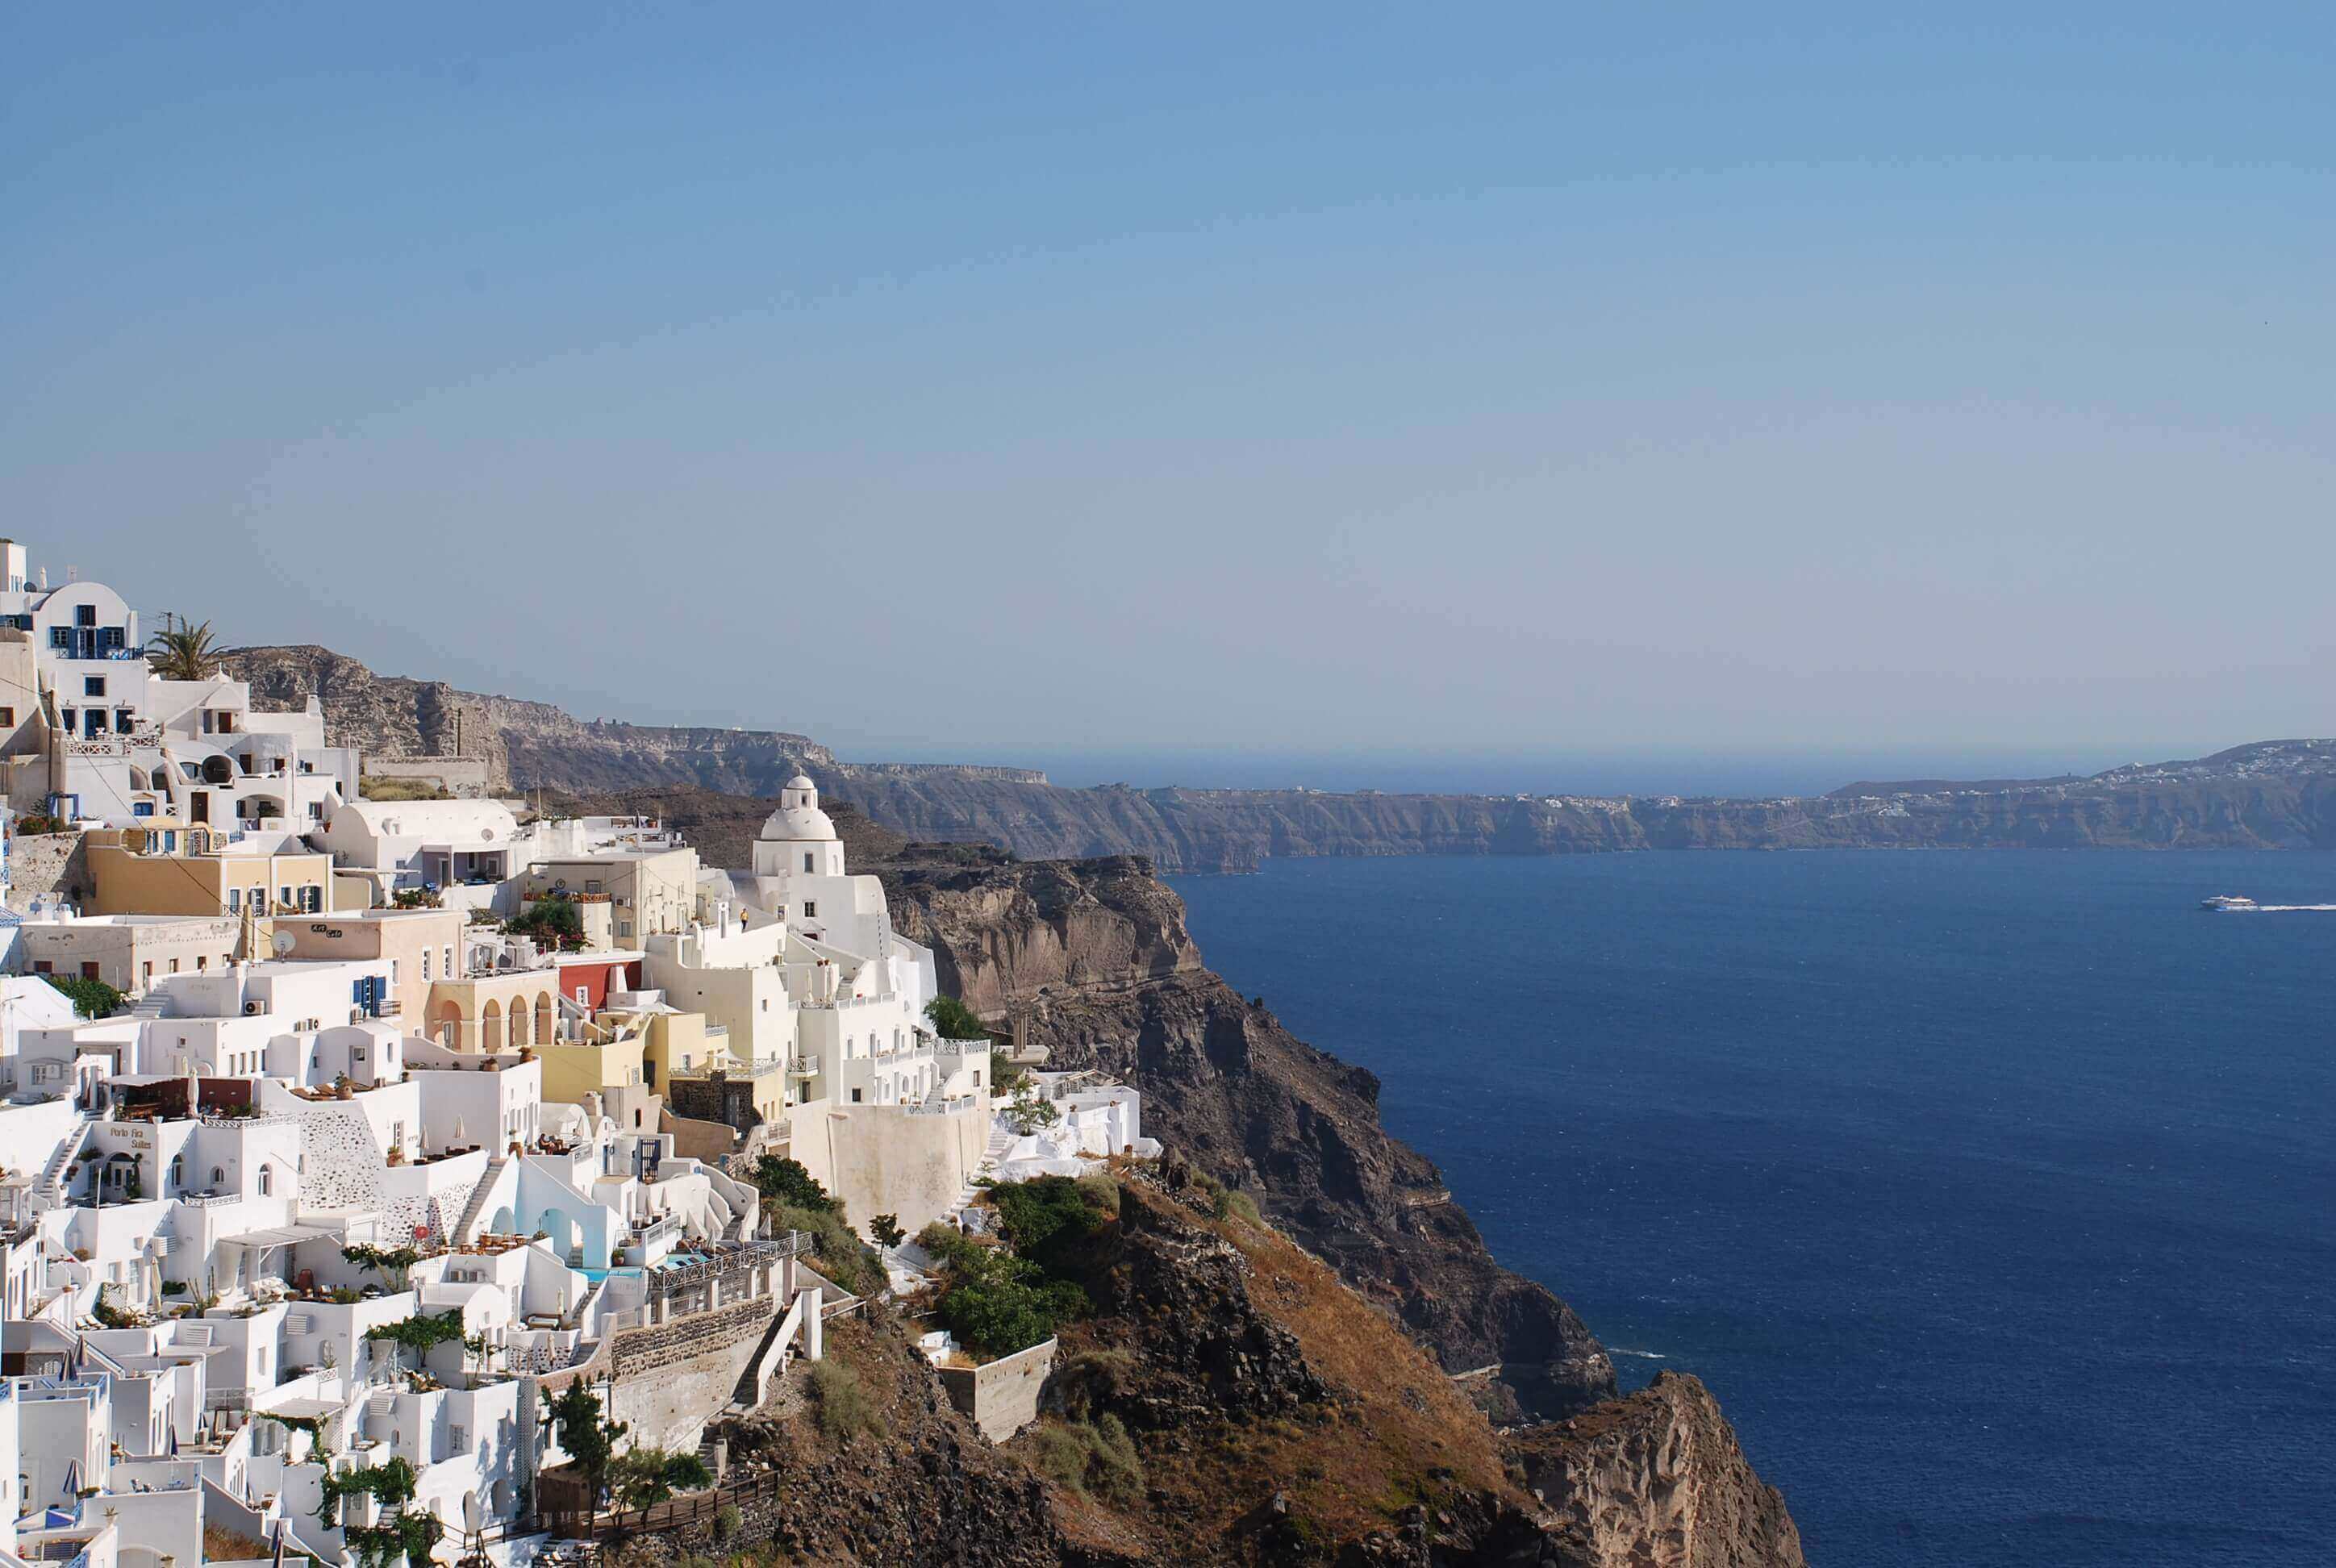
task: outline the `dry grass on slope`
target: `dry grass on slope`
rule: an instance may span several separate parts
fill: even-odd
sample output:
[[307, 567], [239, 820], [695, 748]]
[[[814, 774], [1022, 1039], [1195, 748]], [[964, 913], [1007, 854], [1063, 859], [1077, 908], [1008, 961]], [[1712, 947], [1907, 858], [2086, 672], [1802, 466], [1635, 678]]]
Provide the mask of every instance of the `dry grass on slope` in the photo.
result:
[[[1278, 1232], [1235, 1214], [1207, 1219], [1141, 1180], [1125, 1184], [1125, 1201], [1173, 1209], [1174, 1220], [1230, 1241], [1248, 1264], [1247, 1288], [1255, 1308], [1296, 1338], [1306, 1362], [1331, 1390], [1331, 1399], [1284, 1417], [1190, 1424], [1141, 1437], [1151, 1531], [1169, 1561], [1197, 1542], [1222, 1542], [1230, 1555], [1245, 1555], [1241, 1543], [1277, 1559], [1331, 1552], [1341, 1544], [1387, 1531], [1418, 1505], [1434, 1511], [1461, 1495], [1531, 1508], [1508, 1478], [1490, 1426], [1423, 1350], [1318, 1261]], [[1112, 1511], [1092, 1497], [1057, 1506], [1067, 1532], [1097, 1546], [1125, 1551], [1133, 1510]], [[1124, 1326], [1107, 1320], [1066, 1335], [1066, 1356], [1108, 1347]], [[1272, 1530], [1280, 1547], [1258, 1536]]]

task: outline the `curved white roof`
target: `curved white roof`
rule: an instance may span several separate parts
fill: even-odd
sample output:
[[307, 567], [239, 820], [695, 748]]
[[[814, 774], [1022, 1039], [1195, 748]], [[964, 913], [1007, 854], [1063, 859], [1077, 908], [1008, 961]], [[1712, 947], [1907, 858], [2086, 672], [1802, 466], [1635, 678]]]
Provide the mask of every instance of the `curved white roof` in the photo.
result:
[[758, 836], [763, 841], [802, 842], [834, 842], [838, 837], [831, 818], [819, 809], [816, 787], [808, 777], [799, 773], [788, 781], [781, 793], [779, 808], [768, 816]]
[[336, 823], [345, 813], [351, 813], [375, 835], [424, 839], [452, 842], [509, 843], [516, 833], [516, 821], [509, 808], [493, 800], [379, 801], [361, 798], [342, 801], [332, 815]]

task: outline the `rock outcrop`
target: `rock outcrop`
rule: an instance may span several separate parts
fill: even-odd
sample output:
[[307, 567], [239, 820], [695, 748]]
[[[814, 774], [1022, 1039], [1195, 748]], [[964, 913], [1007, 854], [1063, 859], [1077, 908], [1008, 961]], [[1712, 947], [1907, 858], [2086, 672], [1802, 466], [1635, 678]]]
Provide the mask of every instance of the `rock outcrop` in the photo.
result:
[[1506, 1435], [1504, 1447], [1528, 1485], [1544, 1500], [1568, 1561], [1589, 1564], [1627, 1563], [1635, 1568], [1737, 1568], [1804, 1562], [1801, 1540], [1780, 1493], [1755, 1475], [1711, 1393], [1695, 1378], [1665, 1370], [1647, 1388], [1566, 1421]]
[[1250, 1193], [1270, 1217], [1432, 1348], [1450, 1372], [1494, 1367], [1524, 1409], [1550, 1416], [1578, 1410], [1614, 1392], [1612, 1364], [1580, 1320], [1546, 1288], [1501, 1269], [1431, 1162], [1390, 1136], [1378, 1121], [1377, 1077], [1304, 1043], [1208, 970], [1185, 928], [1182, 902], [1139, 858], [1071, 862], [920, 863], [913, 853], [881, 872], [902, 932], [934, 947], [942, 986], [1009, 1032], [1017, 1048], [1045, 1047], [1049, 1068], [1098, 1066], [1144, 1092], [1147, 1127], [1213, 1178]]

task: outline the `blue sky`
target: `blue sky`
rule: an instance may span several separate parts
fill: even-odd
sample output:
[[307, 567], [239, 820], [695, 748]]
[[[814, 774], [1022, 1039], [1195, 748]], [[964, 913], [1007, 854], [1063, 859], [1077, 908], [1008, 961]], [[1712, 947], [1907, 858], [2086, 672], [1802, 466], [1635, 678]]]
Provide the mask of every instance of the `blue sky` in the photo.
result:
[[1873, 7], [894, 8], [877, 15], [709, 5], [577, 16], [577, 7], [17, 10], [5, 24], [0, 510], [40, 560], [108, 576], [146, 607], [210, 617], [231, 641], [322, 641], [384, 668], [560, 701], [589, 715], [801, 727], [862, 756], [1434, 748], [1475, 753], [2068, 751], [2080, 763], [2336, 729], [2327, 587], [2336, 568], [2336, 210], [2331, 14], [2317, 7], [1965, 6], [1926, 23], [1875, 19]]

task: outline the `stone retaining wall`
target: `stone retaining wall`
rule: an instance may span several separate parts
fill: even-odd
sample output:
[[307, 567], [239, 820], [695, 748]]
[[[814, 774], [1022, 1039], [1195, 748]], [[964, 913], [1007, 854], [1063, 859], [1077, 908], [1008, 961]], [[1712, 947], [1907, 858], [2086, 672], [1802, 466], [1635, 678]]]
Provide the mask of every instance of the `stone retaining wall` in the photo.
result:
[[94, 881], [83, 849], [84, 834], [73, 833], [18, 835], [11, 839], [8, 848], [9, 891], [6, 901], [10, 908], [24, 909], [35, 895], [76, 896], [83, 903], [94, 893]]
[[992, 1442], [1002, 1442], [1038, 1419], [1039, 1393], [1055, 1362], [1058, 1341], [1051, 1338], [1037, 1346], [978, 1367], [942, 1367], [938, 1373], [952, 1405], [970, 1417]]

